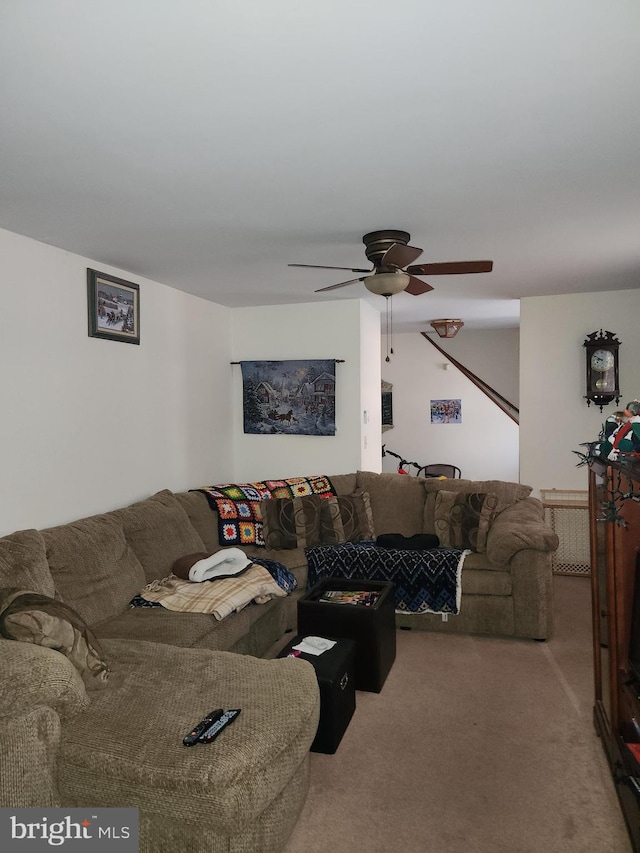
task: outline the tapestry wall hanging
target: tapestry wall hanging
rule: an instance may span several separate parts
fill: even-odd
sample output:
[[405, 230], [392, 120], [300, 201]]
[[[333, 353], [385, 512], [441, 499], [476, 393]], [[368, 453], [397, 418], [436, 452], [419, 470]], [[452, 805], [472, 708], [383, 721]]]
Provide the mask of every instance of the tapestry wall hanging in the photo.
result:
[[261, 434], [335, 435], [335, 359], [318, 360], [254, 361], [241, 361], [243, 385], [243, 411], [244, 433]]

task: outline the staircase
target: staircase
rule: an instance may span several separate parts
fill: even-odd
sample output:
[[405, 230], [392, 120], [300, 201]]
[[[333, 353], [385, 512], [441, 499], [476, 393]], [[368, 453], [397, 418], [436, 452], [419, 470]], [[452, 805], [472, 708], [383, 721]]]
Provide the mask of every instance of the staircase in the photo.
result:
[[419, 333], [433, 346], [452, 364], [458, 369], [496, 405], [516, 423], [519, 424], [519, 408], [509, 401], [487, 383], [454, 358], [437, 344], [430, 335], [424, 332]]

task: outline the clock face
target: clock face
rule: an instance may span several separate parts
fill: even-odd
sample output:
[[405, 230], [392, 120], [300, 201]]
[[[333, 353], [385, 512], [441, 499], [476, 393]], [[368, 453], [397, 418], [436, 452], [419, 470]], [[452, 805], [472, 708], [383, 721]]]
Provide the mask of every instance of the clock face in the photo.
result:
[[609, 350], [603, 349], [599, 349], [594, 351], [591, 357], [591, 369], [600, 372], [607, 371], [614, 367], [614, 354]]

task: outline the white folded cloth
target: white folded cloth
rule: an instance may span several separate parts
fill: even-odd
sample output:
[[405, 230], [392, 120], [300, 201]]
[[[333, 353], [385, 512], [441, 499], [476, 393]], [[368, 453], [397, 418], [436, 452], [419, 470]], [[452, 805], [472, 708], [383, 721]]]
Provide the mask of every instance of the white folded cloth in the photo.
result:
[[293, 648], [307, 654], [309, 654], [317, 656], [332, 648], [337, 642], [328, 639], [314, 636], [309, 636], [304, 638], [295, 646]]
[[249, 566], [252, 562], [241, 549], [231, 547], [220, 551], [195, 563], [189, 571], [189, 581], [200, 582], [222, 577], [230, 577], [238, 574]]

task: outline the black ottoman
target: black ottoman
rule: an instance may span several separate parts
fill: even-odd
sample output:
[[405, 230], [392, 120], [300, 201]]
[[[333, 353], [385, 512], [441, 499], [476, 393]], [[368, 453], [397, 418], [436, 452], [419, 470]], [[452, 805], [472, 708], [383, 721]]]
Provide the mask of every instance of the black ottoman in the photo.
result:
[[[315, 669], [320, 692], [320, 717], [316, 735], [310, 749], [315, 752], [331, 754], [335, 753], [354, 712], [356, 704], [354, 679], [355, 643], [347, 639], [341, 639], [329, 650], [317, 656], [300, 652], [299, 657], [311, 663]], [[291, 653], [294, 646], [300, 643], [306, 634], [297, 636], [282, 649], [277, 657], [285, 657]]]
[[[356, 690], [380, 692], [396, 656], [396, 635], [394, 589], [393, 584], [388, 582], [338, 578], [328, 578], [319, 582], [298, 601], [297, 610], [298, 631], [302, 636], [314, 635], [331, 638], [350, 638], [356, 642], [355, 684]], [[378, 598], [374, 605], [368, 606], [357, 604], [337, 604], [319, 600], [323, 593], [329, 590], [357, 590], [378, 592]]]

